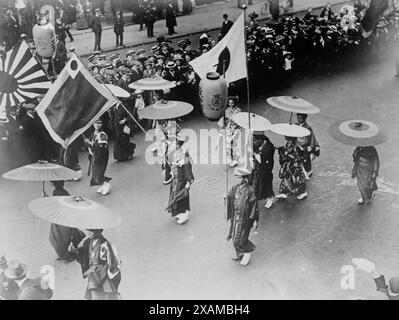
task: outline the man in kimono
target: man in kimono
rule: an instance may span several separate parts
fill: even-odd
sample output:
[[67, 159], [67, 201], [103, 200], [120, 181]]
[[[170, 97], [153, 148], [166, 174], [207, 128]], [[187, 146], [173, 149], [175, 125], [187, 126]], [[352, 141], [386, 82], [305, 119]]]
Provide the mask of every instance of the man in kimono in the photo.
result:
[[109, 155], [108, 138], [106, 134], [102, 129], [102, 123], [101, 119], [97, 119], [93, 125], [95, 129], [90, 139], [85, 138], [84, 141], [88, 145], [89, 149], [89, 159], [90, 163], [89, 165], [88, 176], [92, 170], [92, 175], [90, 183], [90, 186], [101, 186], [97, 191], [97, 193], [104, 195], [108, 194], [111, 188], [110, 182], [111, 178], [105, 176], [105, 172], [107, 167]]
[[81, 241], [81, 242], [76, 249], [72, 244], [70, 247], [70, 251], [75, 255], [77, 260], [81, 265], [83, 277], [88, 279], [88, 283], [85, 296], [86, 300], [115, 300], [119, 299], [118, 289], [121, 279], [120, 265], [115, 247], [102, 235], [102, 229], [88, 229], [88, 236]]
[[305, 158], [304, 167], [308, 177], [309, 177], [313, 174], [312, 167], [312, 162], [316, 156], [319, 156], [320, 152], [320, 148], [318, 144], [313, 130], [311, 126], [306, 122], [308, 115], [299, 113], [298, 112], [297, 117], [298, 122], [296, 124], [309, 130], [311, 133], [310, 135], [303, 137], [299, 137], [297, 140], [298, 144], [303, 148], [305, 154]]
[[251, 173], [249, 170], [243, 167], [239, 167], [235, 169], [234, 175], [240, 179], [239, 183], [232, 187], [227, 196], [227, 220], [230, 220], [230, 229], [227, 237], [227, 241], [232, 239], [235, 251], [235, 255], [232, 260], [241, 261], [241, 265], [246, 266], [250, 260], [251, 254], [255, 249], [256, 247], [249, 239], [250, 232], [253, 226], [256, 230], [259, 217], [259, 213], [255, 191], [252, 186], [248, 183], [248, 178]]
[[265, 136], [263, 132], [254, 132], [253, 148], [254, 162], [254, 169], [252, 172], [250, 181], [255, 191], [256, 196], [258, 200], [266, 199], [265, 208], [270, 208], [273, 204], [274, 193], [273, 190], [273, 178], [274, 156], [275, 148], [269, 139]]

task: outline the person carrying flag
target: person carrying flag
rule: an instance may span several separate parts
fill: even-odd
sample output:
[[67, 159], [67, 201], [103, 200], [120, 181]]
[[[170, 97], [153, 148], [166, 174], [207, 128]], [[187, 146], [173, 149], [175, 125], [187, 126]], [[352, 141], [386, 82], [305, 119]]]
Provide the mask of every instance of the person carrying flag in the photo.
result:
[[111, 188], [111, 184], [108, 182], [113, 178], [106, 177], [105, 172], [107, 167], [109, 155], [108, 138], [106, 134], [102, 129], [102, 123], [101, 119], [97, 119], [93, 125], [95, 129], [90, 139], [84, 138], [85, 143], [89, 146], [89, 159], [90, 163], [89, 167], [88, 174], [92, 173], [91, 177], [90, 186], [101, 186], [97, 191], [97, 193], [104, 195], [108, 194]]

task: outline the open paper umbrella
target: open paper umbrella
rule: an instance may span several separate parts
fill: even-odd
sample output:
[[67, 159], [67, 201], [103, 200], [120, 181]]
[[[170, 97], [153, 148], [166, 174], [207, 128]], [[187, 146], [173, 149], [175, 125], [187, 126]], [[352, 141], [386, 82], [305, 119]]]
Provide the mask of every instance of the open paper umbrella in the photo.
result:
[[294, 96], [277, 96], [275, 97], [271, 97], [266, 100], [272, 106], [278, 109], [286, 111], [291, 112], [290, 123], [292, 119], [293, 113], [297, 113], [312, 114], [319, 113], [320, 109], [311, 103], [301, 98]]
[[110, 84], [104, 84], [114, 96], [122, 98], [128, 98], [130, 97], [130, 93], [122, 88], [118, 86]]
[[[248, 112], [239, 112], [235, 114], [234, 114], [232, 120], [238, 125], [243, 128], [247, 129], [251, 129], [251, 131], [264, 131], [269, 130], [271, 124], [269, 120], [259, 115], [252, 113], [251, 112], [248, 118]], [[249, 119], [250, 116], [250, 121]]]
[[380, 130], [377, 125], [368, 121], [362, 120], [346, 120], [342, 121], [338, 121], [331, 125], [328, 131], [331, 137], [340, 142], [347, 145], [354, 146], [372, 146], [380, 144], [386, 141], [386, 137]]
[[281, 135], [288, 137], [302, 137], [310, 135], [312, 133], [307, 129], [302, 127], [294, 124], [283, 123], [280, 123], [276, 124], [272, 124], [270, 127], [270, 131], [274, 132]]
[[189, 103], [178, 101], [160, 101], [156, 103], [148, 106], [138, 111], [138, 115], [142, 118], [154, 120], [171, 119], [181, 117], [188, 114], [193, 110], [193, 106]]
[[51, 163], [44, 161], [40, 161], [37, 163], [31, 164], [20, 167], [7, 172], [3, 174], [3, 178], [11, 180], [30, 181], [39, 181], [43, 182], [43, 194], [45, 194], [44, 185], [44, 181], [52, 181], [69, 180], [82, 178], [80, 174], [70, 169], [57, 164]]
[[130, 84], [129, 83], [129, 88], [134, 89], [149, 90], [153, 91], [154, 90], [161, 90], [173, 88], [176, 86], [176, 82], [171, 82], [167, 80], [163, 79], [153, 78], [144, 78], [139, 80], [138, 80]]
[[29, 203], [29, 208], [33, 214], [41, 218], [50, 222], [65, 226], [83, 229], [102, 229], [115, 227], [121, 223], [121, 219], [120, 215], [100, 204], [88, 199], [79, 196], [75, 197], [71, 196], [58, 196], [52, 197], [40, 198], [33, 200]]

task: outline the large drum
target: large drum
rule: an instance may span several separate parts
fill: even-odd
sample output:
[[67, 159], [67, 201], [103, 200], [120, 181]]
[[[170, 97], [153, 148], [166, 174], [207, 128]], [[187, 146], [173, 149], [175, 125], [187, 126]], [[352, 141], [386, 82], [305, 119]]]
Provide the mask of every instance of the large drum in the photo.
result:
[[53, 56], [55, 52], [56, 44], [56, 39], [55, 30], [51, 23], [46, 23], [44, 22], [40, 25], [36, 24], [33, 28], [32, 32], [35, 45], [37, 53], [42, 57], [49, 58]]
[[209, 72], [206, 74], [206, 78], [201, 79], [199, 86], [199, 93], [200, 101], [202, 112], [209, 120], [216, 121], [223, 116], [227, 105], [227, 101], [228, 89], [226, 81], [216, 72]]

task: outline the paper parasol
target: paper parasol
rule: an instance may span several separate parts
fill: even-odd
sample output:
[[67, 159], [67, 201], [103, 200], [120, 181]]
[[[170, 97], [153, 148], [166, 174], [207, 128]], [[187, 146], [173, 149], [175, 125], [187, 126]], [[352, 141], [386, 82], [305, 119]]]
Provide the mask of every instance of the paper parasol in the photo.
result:
[[360, 120], [347, 120], [343, 121], [339, 121], [330, 126], [328, 131], [331, 137], [340, 142], [347, 145], [354, 146], [372, 146], [380, 144], [386, 141], [386, 137], [380, 130], [377, 125], [368, 121]]
[[274, 132], [281, 135], [289, 137], [302, 137], [310, 135], [312, 133], [307, 129], [302, 127], [294, 124], [283, 123], [280, 123], [276, 124], [272, 124], [270, 128], [270, 131]]
[[[234, 113], [232, 120], [238, 125], [243, 128], [248, 129], [249, 129], [249, 123], [251, 131], [264, 131], [269, 130], [271, 124], [269, 120], [259, 115], [252, 113], [251, 112], [249, 117], [247, 112], [239, 112], [235, 114]], [[249, 122], [249, 118], [250, 116], [250, 124]]]
[[176, 86], [176, 82], [171, 82], [167, 80], [163, 79], [151, 78], [144, 78], [139, 80], [138, 80], [130, 84], [129, 83], [129, 88], [133, 89], [150, 90], [161, 90], [173, 88]]
[[294, 96], [277, 96], [275, 97], [271, 97], [266, 100], [272, 106], [278, 109], [294, 113], [314, 114], [320, 112], [320, 109], [311, 103], [301, 98]]
[[148, 106], [138, 111], [138, 115], [142, 118], [156, 120], [168, 119], [172, 119], [180, 117], [189, 114], [193, 110], [193, 106], [189, 103], [178, 101], [161, 101], [154, 104]]
[[117, 97], [124, 98], [128, 98], [130, 97], [130, 93], [122, 88], [118, 86], [110, 84], [104, 84], [113, 95]]
[[3, 178], [11, 180], [30, 181], [52, 181], [69, 180], [82, 178], [80, 174], [70, 169], [57, 164], [45, 162], [46, 161], [40, 161], [37, 163], [31, 164], [20, 167], [7, 172], [3, 174]]
[[29, 203], [29, 208], [33, 214], [41, 218], [50, 222], [65, 226], [83, 229], [102, 229], [115, 227], [121, 223], [121, 217], [116, 213], [102, 205], [86, 198], [69, 196], [58, 196], [52, 197], [40, 198], [33, 200]]

